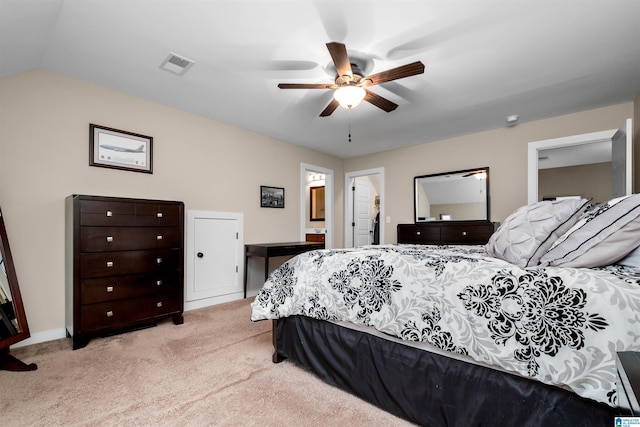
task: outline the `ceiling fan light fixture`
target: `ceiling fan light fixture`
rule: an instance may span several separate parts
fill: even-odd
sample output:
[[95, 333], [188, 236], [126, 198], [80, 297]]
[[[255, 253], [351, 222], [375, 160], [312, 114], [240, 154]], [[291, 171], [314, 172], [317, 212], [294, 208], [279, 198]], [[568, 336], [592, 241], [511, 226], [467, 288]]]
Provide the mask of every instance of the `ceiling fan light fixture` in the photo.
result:
[[358, 86], [352, 85], [346, 85], [335, 90], [334, 95], [334, 99], [338, 101], [340, 105], [344, 108], [350, 109], [356, 107], [365, 98], [366, 92], [364, 88]]

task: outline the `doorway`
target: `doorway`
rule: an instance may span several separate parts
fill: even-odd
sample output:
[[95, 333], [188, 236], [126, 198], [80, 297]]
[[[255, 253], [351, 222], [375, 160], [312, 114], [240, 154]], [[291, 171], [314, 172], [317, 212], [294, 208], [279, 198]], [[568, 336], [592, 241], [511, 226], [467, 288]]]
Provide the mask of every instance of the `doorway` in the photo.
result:
[[539, 190], [539, 172], [542, 168], [541, 162], [550, 160], [548, 153], [552, 153], [563, 159], [567, 159], [565, 164], [559, 164], [554, 166], [576, 166], [595, 162], [590, 157], [598, 158], [600, 152], [604, 151], [607, 156], [606, 160], [597, 160], [610, 162], [610, 178], [612, 183], [611, 197], [617, 197], [631, 194], [632, 190], [632, 119], [627, 119], [619, 129], [612, 129], [604, 131], [532, 142], [528, 144], [528, 204], [539, 201], [540, 197]]
[[[306, 234], [324, 234], [325, 248], [333, 248], [333, 219], [334, 171], [329, 169], [304, 163], [301, 163], [300, 176], [301, 182], [300, 189], [300, 225], [301, 223], [300, 238], [301, 241], [306, 241]], [[324, 196], [323, 203], [324, 207], [323, 220], [315, 220], [311, 221], [311, 188], [320, 186], [324, 187]], [[316, 205], [320, 201], [316, 199]]]
[[384, 167], [366, 170], [345, 173], [345, 229], [345, 248], [364, 246], [370, 244], [384, 244], [384, 228], [385, 223], [384, 208]]

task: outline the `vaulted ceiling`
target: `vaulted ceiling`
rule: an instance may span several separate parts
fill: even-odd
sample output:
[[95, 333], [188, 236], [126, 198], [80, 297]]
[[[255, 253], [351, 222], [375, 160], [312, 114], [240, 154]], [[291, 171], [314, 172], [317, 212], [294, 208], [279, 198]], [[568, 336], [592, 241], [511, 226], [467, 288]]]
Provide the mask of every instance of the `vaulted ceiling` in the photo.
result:
[[[341, 1], [305, 0], [288, 1], [200, 0], [0, 0], [0, 79], [40, 67], [343, 158], [367, 154], [507, 126], [506, 116], [519, 115], [519, 123], [631, 101], [640, 90], [640, 0], [575, 0]], [[341, 41], [368, 75], [419, 60], [427, 66], [424, 74], [375, 86], [372, 91], [400, 105], [390, 114], [366, 102], [350, 111], [339, 107], [330, 117], [318, 117], [332, 97], [332, 90], [278, 90], [277, 83], [332, 83], [336, 76], [326, 42]], [[172, 52], [196, 62], [182, 77], [159, 68], [160, 63]], [[353, 142], [346, 141], [350, 127]]]

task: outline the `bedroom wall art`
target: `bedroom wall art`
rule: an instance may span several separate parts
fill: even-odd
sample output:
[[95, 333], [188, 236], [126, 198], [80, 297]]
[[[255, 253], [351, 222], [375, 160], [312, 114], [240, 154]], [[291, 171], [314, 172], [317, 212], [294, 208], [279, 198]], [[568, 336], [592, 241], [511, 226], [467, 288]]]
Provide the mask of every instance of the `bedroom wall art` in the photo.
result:
[[153, 173], [152, 160], [153, 137], [120, 130], [93, 124], [90, 124], [89, 161], [90, 166], [94, 166], [125, 170], [146, 173]]

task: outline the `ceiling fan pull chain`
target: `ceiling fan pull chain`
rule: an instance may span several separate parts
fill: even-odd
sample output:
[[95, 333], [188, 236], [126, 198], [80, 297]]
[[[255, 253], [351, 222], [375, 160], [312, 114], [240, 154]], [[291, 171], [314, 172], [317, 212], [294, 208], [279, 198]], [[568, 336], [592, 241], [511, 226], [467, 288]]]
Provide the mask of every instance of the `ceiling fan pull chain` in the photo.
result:
[[349, 108], [348, 111], [348, 142], [350, 143], [352, 142], [351, 135], [351, 119], [350, 121], [351, 108]]

